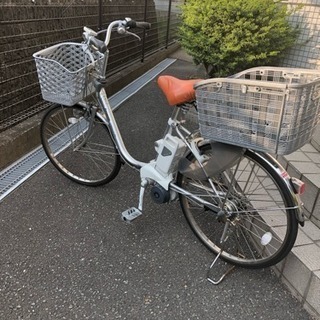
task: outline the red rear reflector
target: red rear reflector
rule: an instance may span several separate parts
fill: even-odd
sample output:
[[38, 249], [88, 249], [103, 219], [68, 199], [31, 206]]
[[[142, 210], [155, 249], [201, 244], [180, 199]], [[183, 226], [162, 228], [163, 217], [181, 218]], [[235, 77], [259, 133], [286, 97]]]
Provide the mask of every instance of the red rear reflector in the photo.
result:
[[291, 181], [294, 188], [295, 193], [301, 195], [305, 192], [305, 183], [298, 179], [293, 177], [292, 179], [291, 177]]

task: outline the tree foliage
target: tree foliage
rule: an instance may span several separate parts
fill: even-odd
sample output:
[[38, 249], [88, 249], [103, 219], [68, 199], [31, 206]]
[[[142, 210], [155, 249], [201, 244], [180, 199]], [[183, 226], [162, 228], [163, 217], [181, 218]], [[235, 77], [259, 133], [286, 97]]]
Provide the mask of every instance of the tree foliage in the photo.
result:
[[180, 28], [181, 44], [193, 58], [196, 64], [203, 64], [209, 76], [229, 75], [253, 66], [274, 64], [288, 48], [292, 47], [297, 37], [297, 32], [296, 28], [291, 27], [288, 21], [288, 13], [285, 5], [273, 0], [187, 0], [182, 7], [182, 24]]

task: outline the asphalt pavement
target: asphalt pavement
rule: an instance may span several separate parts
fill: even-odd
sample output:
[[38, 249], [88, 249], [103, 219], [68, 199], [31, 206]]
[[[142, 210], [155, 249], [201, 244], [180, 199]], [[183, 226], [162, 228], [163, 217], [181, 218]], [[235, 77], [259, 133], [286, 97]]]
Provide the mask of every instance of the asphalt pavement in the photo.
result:
[[[70, 181], [55, 170], [49, 163], [3, 200], [0, 204], [0, 320], [27, 319], [69, 319], [128, 319], [132, 320], [151, 319], [199, 319], [203, 320], [216, 319], [291, 319], [306, 320], [311, 318], [270, 269], [250, 270], [238, 268], [216, 287], [206, 280], [208, 269], [214, 257], [197, 239], [189, 228], [177, 202], [163, 205], [154, 204], [147, 193], [145, 199], [144, 214], [131, 224], [123, 222], [120, 218], [122, 211], [137, 204], [139, 191], [139, 174], [125, 164], [116, 179], [109, 184], [98, 188], [84, 187]], [[131, 155], [143, 161], [150, 160], [154, 155], [153, 141], [160, 139], [171, 111], [154, 80], [123, 104], [115, 114]], [[178, 60], [163, 73], [185, 78], [199, 76], [196, 69], [190, 63]], [[221, 264], [221, 268], [213, 270], [213, 276], [218, 277], [226, 266]]]

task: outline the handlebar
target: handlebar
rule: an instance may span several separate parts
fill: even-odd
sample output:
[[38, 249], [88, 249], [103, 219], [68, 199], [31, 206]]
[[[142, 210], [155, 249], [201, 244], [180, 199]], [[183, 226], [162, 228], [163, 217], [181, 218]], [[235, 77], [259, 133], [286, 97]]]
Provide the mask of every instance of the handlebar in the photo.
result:
[[147, 22], [140, 22], [132, 20], [130, 20], [127, 22], [127, 26], [130, 28], [134, 28], [149, 29], [151, 28], [151, 24]]
[[[125, 18], [125, 20], [116, 20], [110, 23], [106, 30], [102, 30], [98, 33], [88, 27], [84, 27], [84, 31], [83, 35], [86, 41], [90, 44], [97, 48], [100, 52], [104, 53], [106, 51], [110, 41], [112, 31], [115, 27], [119, 34], [130, 34], [135, 36], [141, 38], [135, 34], [128, 31], [128, 29], [133, 28], [151, 29], [151, 24], [147, 22], [142, 21], [142, 22], [135, 21], [130, 18]], [[103, 41], [96, 38], [98, 34], [106, 32], [105, 40]]]

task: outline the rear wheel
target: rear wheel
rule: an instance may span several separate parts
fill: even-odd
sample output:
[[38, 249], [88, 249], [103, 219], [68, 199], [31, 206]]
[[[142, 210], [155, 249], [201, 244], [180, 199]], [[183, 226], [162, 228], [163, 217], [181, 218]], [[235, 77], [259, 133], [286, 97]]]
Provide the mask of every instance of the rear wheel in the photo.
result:
[[[295, 202], [291, 193], [283, 180], [272, 166], [262, 157], [248, 149], [238, 162], [232, 167], [211, 177], [212, 182], [219, 196], [214, 192], [208, 180], [203, 181], [189, 178], [179, 172], [176, 183], [181, 187], [211, 203], [220, 207], [219, 218], [217, 213], [192, 201], [180, 193], [180, 203], [187, 220], [195, 234], [210, 250], [217, 254], [223, 249], [221, 257], [232, 264], [249, 268], [262, 268], [276, 264], [288, 254], [294, 243], [297, 235], [298, 223], [295, 217]], [[231, 225], [227, 228], [226, 240], [222, 246], [220, 241], [227, 222]], [[211, 149], [210, 144], [202, 147], [202, 152], [209, 156]], [[191, 163], [197, 160], [191, 155], [187, 158]]]
[[92, 116], [92, 109], [75, 105], [71, 107], [60, 105], [55, 105], [47, 111], [41, 122], [41, 140], [45, 151], [49, 159], [60, 172], [70, 179], [78, 183], [91, 186], [98, 186], [110, 182], [119, 172], [121, 165], [120, 157], [111, 138], [108, 128], [104, 124], [97, 115]]

